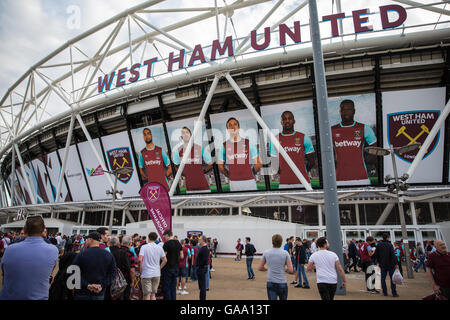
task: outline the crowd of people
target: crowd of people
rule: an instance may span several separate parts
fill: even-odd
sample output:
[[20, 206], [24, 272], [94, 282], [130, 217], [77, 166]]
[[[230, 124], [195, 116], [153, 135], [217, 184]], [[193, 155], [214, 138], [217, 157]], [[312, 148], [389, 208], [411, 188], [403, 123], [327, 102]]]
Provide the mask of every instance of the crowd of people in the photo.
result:
[[[145, 236], [135, 235], [110, 236], [108, 229], [103, 227], [85, 236], [78, 235], [66, 236], [59, 233], [48, 235], [41, 216], [28, 217], [21, 233], [0, 234], [0, 250], [3, 285], [0, 295], [0, 300], [176, 300], [177, 295], [188, 295], [186, 282], [198, 282], [200, 300], [205, 300], [211, 277], [213, 257], [217, 254], [218, 241], [203, 235], [180, 239], [169, 230], [163, 232], [163, 242], [154, 231]], [[385, 233], [379, 241], [370, 236], [363, 241], [349, 240], [343, 247], [343, 268], [338, 256], [329, 249], [328, 240], [324, 237], [310, 241], [299, 237], [288, 237], [283, 248], [283, 238], [278, 233], [272, 236], [272, 248], [264, 252], [257, 269], [268, 272], [266, 285], [268, 300], [286, 300], [288, 295], [288, 284], [286, 273], [295, 275], [291, 284], [296, 288], [311, 289], [307, 272], [315, 272], [318, 291], [323, 300], [333, 300], [337, 289], [339, 274], [342, 288], [347, 286], [346, 273], [364, 271], [367, 292], [379, 294], [379, 290], [375, 289], [375, 265], [380, 269], [382, 294], [388, 295], [386, 283], [387, 274], [391, 279], [391, 292], [393, 297], [399, 297], [393, 279], [396, 269], [401, 272], [404, 259], [404, 241], [390, 243], [389, 233]], [[424, 247], [418, 242], [411, 251], [411, 258], [414, 262], [414, 269], [417, 273], [422, 267], [430, 280], [434, 293], [448, 299], [450, 289], [450, 258], [443, 240], [427, 240]], [[257, 251], [249, 236], [244, 243], [237, 239], [235, 260], [240, 261], [245, 253], [248, 280], [256, 279], [252, 264]]]
[[[59, 233], [48, 235], [42, 217], [35, 216], [27, 219], [24, 227], [20, 234], [13, 233], [1, 234], [0, 244], [1, 264], [3, 279], [3, 287], [0, 293], [0, 300], [155, 300], [159, 299], [176, 300], [176, 295], [187, 295], [186, 285], [187, 281], [198, 282], [201, 300], [206, 299], [211, 273], [215, 271], [212, 267], [212, 260], [216, 253], [218, 241], [203, 236], [187, 238], [179, 240], [169, 229], [164, 232], [162, 241], [154, 231], [147, 236], [129, 235], [110, 236], [108, 228], [102, 227], [85, 236], [80, 235], [66, 236]], [[79, 270], [79, 280], [75, 279], [74, 266]]]

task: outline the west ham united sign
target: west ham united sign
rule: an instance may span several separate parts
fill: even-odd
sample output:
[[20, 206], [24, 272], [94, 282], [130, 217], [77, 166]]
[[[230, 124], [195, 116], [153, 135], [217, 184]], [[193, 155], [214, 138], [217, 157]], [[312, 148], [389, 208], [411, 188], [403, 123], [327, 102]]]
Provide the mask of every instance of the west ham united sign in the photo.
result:
[[[122, 168], [127, 167], [133, 168], [133, 164], [131, 159], [131, 155], [128, 147], [120, 147], [122, 148], [117, 148], [109, 150], [107, 152], [108, 159], [111, 170], [114, 170]], [[118, 180], [125, 184], [129, 182], [134, 172], [127, 174], [118, 174]]]
[[[428, 110], [426, 111], [415, 111], [395, 113], [387, 114], [388, 130], [388, 143], [393, 145], [394, 147], [399, 147], [415, 143], [419, 143], [420, 147], [417, 149], [407, 153], [401, 154], [396, 153], [396, 155], [405, 161], [412, 162], [431, 130], [440, 115], [440, 111], [436, 110]], [[425, 158], [433, 152], [439, 140], [440, 131], [438, 133], [428, 149], [424, 157]]]

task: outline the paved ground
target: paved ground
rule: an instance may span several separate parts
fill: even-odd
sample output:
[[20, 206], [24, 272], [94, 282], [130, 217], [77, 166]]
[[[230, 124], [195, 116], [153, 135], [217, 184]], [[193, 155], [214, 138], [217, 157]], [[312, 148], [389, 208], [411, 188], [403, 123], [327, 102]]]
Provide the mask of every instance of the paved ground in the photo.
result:
[[[255, 258], [253, 262], [253, 269], [256, 276], [255, 280], [247, 280], [246, 264], [245, 258], [237, 262], [232, 258], [217, 258], [213, 260], [213, 266], [216, 272], [212, 272], [212, 278], [210, 282], [210, 289], [207, 293], [207, 300], [267, 300], [267, 294], [265, 285], [267, 277], [267, 272], [256, 271], [260, 260], [259, 258]], [[347, 293], [345, 296], [336, 296], [335, 300], [396, 300], [400, 299], [405, 300], [421, 300], [422, 297], [432, 293], [432, 289], [425, 273], [421, 270], [418, 274], [414, 272], [414, 279], [407, 279], [405, 285], [397, 286], [397, 290], [400, 297], [394, 299], [392, 296], [384, 297], [383, 295], [366, 293], [364, 275], [361, 271], [357, 273], [352, 272], [346, 275], [348, 284]], [[320, 300], [320, 296], [317, 289], [314, 272], [310, 273], [308, 271], [307, 275], [310, 283], [311, 289], [296, 288], [292, 285], [289, 285], [288, 294], [288, 300]], [[188, 295], [178, 295], [177, 300], [198, 300], [199, 292], [197, 283], [188, 282], [187, 287]], [[294, 280], [294, 275], [287, 274], [287, 278], [290, 282]], [[389, 288], [390, 284], [388, 279], [387, 283]], [[406, 269], [404, 273], [406, 278]]]
[[[212, 272], [212, 278], [210, 282], [210, 289], [207, 293], [207, 300], [267, 300], [267, 294], [265, 285], [268, 273], [257, 271], [257, 266], [260, 260], [259, 258], [254, 258], [253, 267], [256, 276], [256, 280], [247, 280], [246, 264], [245, 258], [238, 262], [231, 258], [213, 258], [213, 266], [216, 272]], [[367, 293], [365, 289], [364, 274], [361, 272], [347, 274], [348, 289], [345, 296], [336, 296], [334, 300], [421, 300], [422, 297], [432, 293], [431, 286], [424, 271], [420, 269], [419, 273], [414, 273], [414, 279], [407, 279], [405, 284], [397, 287], [398, 293], [401, 297], [395, 298], [391, 296], [385, 297], [383, 295]], [[320, 296], [318, 292], [315, 280], [315, 273], [308, 272], [307, 275], [310, 283], [311, 289], [296, 288], [292, 285], [289, 285], [288, 296], [288, 300], [320, 300]], [[198, 283], [188, 282], [187, 287], [188, 295], [178, 295], [177, 300], [198, 300], [199, 296]], [[294, 279], [294, 275], [287, 274], [287, 278], [290, 283]], [[2, 277], [0, 272], [0, 289], [2, 285]]]

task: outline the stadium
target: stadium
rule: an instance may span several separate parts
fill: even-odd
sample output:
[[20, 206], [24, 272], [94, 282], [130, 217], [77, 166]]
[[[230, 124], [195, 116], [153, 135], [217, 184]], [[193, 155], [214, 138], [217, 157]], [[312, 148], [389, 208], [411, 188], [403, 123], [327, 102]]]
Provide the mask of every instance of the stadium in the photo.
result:
[[[236, 239], [250, 236], [260, 252], [271, 247], [271, 234], [280, 233], [284, 238], [293, 235], [312, 240], [326, 234], [321, 148], [314, 68], [307, 1], [262, 0], [196, 1], [188, 7], [175, 5], [175, 1], [150, 0], [124, 11], [68, 41], [34, 65], [10, 87], [0, 101], [0, 155], [1, 159], [0, 222], [2, 231], [20, 231], [27, 215], [43, 215], [49, 233], [86, 234], [113, 221], [113, 235], [122, 233], [146, 235], [155, 228], [138, 193], [153, 173], [148, 167], [158, 162], [171, 195], [174, 234], [182, 238], [199, 231], [220, 241], [219, 254], [233, 254]], [[418, 150], [395, 154], [399, 175], [408, 174], [404, 195], [408, 239], [411, 243], [440, 238], [450, 242], [450, 220], [449, 216], [450, 136], [448, 119], [443, 118], [450, 95], [450, 11], [446, 9], [447, 2], [387, 1], [359, 2], [319, 0], [319, 15], [328, 94], [328, 104], [336, 156], [339, 208], [343, 240], [390, 233], [394, 242], [402, 238], [397, 195], [390, 191], [385, 176], [394, 174], [390, 157], [368, 157], [362, 146], [397, 147], [414, 143], [427, 144], [422, 162], [414, 163]], [[266, 128], [281, 139], [288, 122], [285, 111], [289, 113], [296, 139], [286, 151], [293, 161], [279, 157]], [[227, 140], [238, 135], [246, 161], [229, 164]], [[185, 127], [190, 134], [198, 166], [186, 162], [181, 154]], [[145, 132], [149, 132], [156, 151], [156, 160], [147, 160]], [[342, 108], [349, 100], [354, 107], [349, 126], [345, 125]], [[114, 176], [111, 172], [124, 167], [133, 168], [131, 172]], [[114, 202], [111, 191], [115, 185], [120, 192]], [[237, 132], [228, 127], [233, 117], [237, 125]], [[350, 133], [345, 127], [360, 126]], [[243, 185], [241, 174], [251, 183]], [[253, 169], [244, 173], [243, 165]]]

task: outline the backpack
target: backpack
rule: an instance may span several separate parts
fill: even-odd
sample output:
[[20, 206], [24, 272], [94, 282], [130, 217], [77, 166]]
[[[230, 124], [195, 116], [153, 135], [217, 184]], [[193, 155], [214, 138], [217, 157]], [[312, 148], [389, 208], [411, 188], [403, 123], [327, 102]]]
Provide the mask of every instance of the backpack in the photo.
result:
[[[119, 267], [116, 267], [117, 272], [116, 276], [112, 282], [110, 289], [111, 300], [117, 300], [122, 294], [125, 290], [128, 284]], [[120, 261], [120, 251], [119, 253], [119, 260], [117, 264], [118, 265]]]

